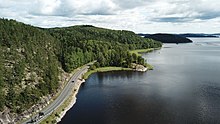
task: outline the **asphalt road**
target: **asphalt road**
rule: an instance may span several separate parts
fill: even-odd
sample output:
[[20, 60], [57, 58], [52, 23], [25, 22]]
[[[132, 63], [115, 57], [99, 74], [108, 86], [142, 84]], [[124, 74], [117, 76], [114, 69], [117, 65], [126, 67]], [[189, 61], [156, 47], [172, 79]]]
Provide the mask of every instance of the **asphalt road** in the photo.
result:
[[[32, 124], [30, 123], [34, 124], [38, 124], [39, 123], [47, 117], [55, 110], [70, 96], [71, 92], [72, 91], [76, 81], [78, 80], [79, 76], [83, 74], [89, 67], [87, 66], [82, 68], [73, 75], [58, 97], [49, 105], [44, 109], [40, 112], [42, 112], [45, 114], [42, 116], [40, 118], [38, 114], [32, 117], [32, 119], [31, 118], [24, 122], [22, 123], [25, 124], [29, 124], [27, 123]], [[37, 121], [36, 122], [32, 122], [32, 120], [33, 119]], [[72, 82], [73, 81], [75, 82]]]

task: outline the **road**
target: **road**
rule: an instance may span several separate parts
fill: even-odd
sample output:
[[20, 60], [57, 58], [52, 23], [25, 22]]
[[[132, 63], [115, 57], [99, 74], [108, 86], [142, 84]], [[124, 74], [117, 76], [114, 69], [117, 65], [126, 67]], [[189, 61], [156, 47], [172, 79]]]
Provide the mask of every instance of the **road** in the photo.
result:
[[[44, 114], [41, 118], [37, 119], [39, 115], [37, 114], [31, 118], [24, 122], [22, 123], [25, 124], [29, 124], [27, 123], [31, 124], [32, 123], [37, 124], [39, 123], [47, 117], [62, 104], [71, 94], [71, 90], [72, 91], [76, 81], [77, 81], [80, 75], [81, 75], [88, 70], [89, 66], [86, 66], [82, 68], [73, 75], [69, 81], [60, 94], [56, 99], [57, 100], [55, 100], [44, 109], [40, 112], [43, 112]], [[36, 118], [36, 122], [32, 122], [32, 118], [33, 119]]]

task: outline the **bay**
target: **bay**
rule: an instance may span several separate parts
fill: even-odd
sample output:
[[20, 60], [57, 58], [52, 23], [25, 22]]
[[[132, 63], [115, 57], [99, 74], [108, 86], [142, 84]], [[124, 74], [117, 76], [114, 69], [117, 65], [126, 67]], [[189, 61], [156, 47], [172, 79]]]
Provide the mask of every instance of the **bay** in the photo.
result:
[[145, 54], [143, 56], [148, 62], [154, 66], [154, 70], [145, 73], [129, 71], [118, 71], [92, 74], [86, 82], [81, 87], [78, 95], [76, 104], [69, 110], [60, 123], [61, 124], [148, 124], [146, 123], [153, 124], [197, 124], [215, 124], [220, 123], [220, 38], [191, 38], [195, 43], [187, 44], [164, 44], [162, 49]]

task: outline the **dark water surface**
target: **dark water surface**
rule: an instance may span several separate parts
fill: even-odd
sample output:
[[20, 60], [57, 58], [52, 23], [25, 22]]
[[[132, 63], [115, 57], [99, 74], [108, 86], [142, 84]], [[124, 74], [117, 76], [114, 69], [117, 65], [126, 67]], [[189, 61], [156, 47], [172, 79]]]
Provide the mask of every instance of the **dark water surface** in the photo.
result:
[[120, 71], [103, 73], [97, 73], [92, 75], [81, 88], [77, 98], [77, 102], [72, 109], [70, 109], [60, 123], [61, 124], [169, 124], [220, 124], [220, 39], [214, 38], [210, 39], [204, 38], [202, 39], [191, 39], [195, 42], [191, 44], [165, 44], [163, 49], [147, 54], [142, 55], [144, 56], [150, 64], [154, 65], [154, 70], [145, 73]]

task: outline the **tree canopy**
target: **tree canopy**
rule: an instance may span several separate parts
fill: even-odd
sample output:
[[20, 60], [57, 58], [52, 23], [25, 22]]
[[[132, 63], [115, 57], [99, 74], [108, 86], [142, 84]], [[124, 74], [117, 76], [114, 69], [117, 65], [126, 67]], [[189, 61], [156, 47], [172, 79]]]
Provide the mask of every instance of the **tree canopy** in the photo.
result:
[[133, 32], [129, 31], [121, 30], [113, 30], [101, 28], [96, 27], [88, 25], [84, 25], [80, 26], [76, 26], [63, 28], [58, 28], [46, 29], [52, 36], [56, 38], [61, 42], [62, 46], [62, 50], [59, 57], [61, 62], [63, 63], [63, 67], [66, 71], [70, 71], [93, 60], [97, 60], [99, 66], [123, 66], [128, 67], [131, 62], [129, 58], [133, 57], [128, 53], [130, 49], [131, 50], [140, 49], [154, 48], [161, 47], [161, 43], [151, 39], [147, 39], [140, 37]]

